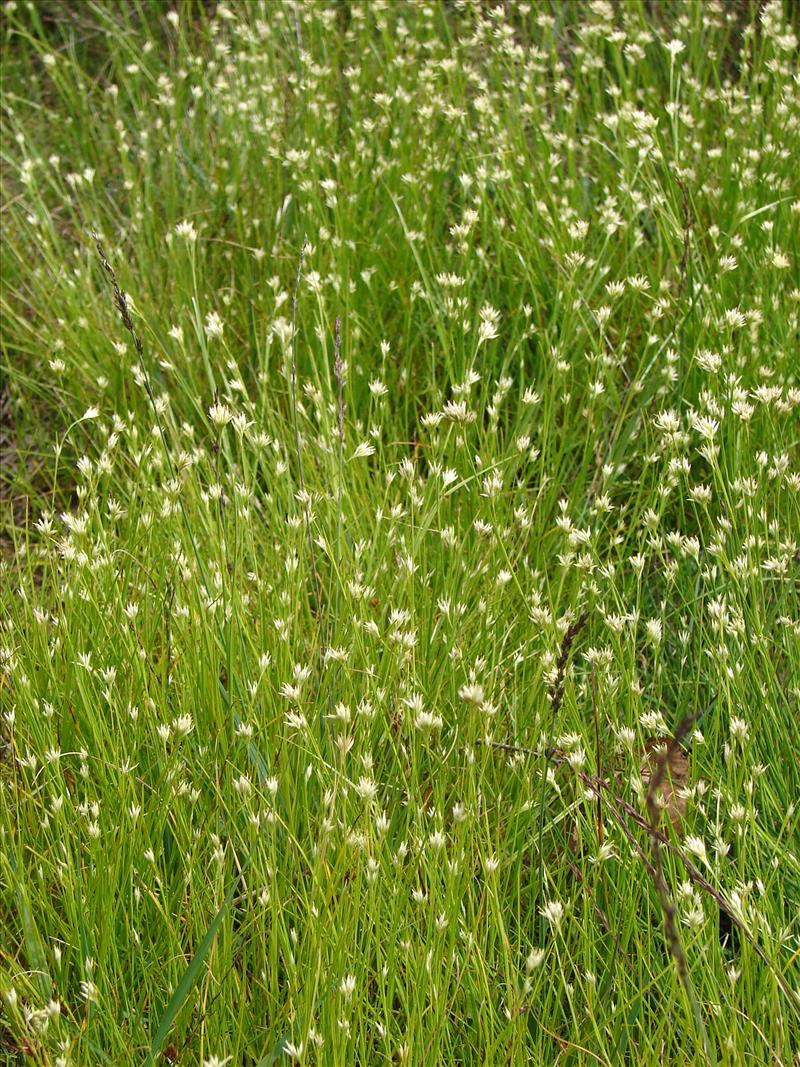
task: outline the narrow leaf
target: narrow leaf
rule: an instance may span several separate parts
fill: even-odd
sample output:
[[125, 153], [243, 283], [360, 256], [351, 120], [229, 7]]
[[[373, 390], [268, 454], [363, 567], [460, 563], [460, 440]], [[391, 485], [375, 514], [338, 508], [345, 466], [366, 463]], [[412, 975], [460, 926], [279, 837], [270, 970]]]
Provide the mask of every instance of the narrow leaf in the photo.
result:
[[146, 1061], [146, 1067], [151, 1067], [163, 1043], [170, 1031], [185, 1001], [198, 978], [219, 927], [232, 900], [237, 883], [235, 882], [222, 904], [173, 994], [161, 1018]]

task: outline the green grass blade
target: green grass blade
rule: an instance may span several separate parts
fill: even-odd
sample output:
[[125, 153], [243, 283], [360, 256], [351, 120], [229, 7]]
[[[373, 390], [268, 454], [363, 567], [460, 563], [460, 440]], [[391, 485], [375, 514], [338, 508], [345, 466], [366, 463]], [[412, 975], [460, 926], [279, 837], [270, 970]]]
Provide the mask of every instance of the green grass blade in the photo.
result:
[[152, 1041], [145, 1067], [150, 1067], [172, 1027], [184, 1003], [198, 978], [220, 925], [231, 902], [235, 891], [235, 882], [216, 915], [174, 992], [159, 1022], [158, 1028]]

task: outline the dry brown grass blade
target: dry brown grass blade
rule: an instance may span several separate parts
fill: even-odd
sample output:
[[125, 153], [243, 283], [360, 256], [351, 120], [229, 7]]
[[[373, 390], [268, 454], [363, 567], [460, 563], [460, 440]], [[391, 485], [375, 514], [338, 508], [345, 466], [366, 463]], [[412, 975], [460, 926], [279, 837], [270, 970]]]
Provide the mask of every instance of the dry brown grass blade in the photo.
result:
[[663, 771], [659, 778], [659, 784], [653, 788], [654, 813], [657, 817], [656, 827], [661, 824], [663, 813], [668, 816], [678, 838], [683, 836], [686, 807], [686, 799], [682, 792], [688, 783], [689, 771], [689, 761], [680, 744], [671, 740], [667, 741], [651, 738], [645, 742], [645, 754], [641, 769], [642, 778], [650, 793], [654, 778], [658, 773], [659, 761], [663, 759]]
[[665, 877], [662, 858], [662, 837], [659, 831], [662, 810], [660, 798], [664, 796], [664, 787], [668, 785], [671, 766], [676, 763], [681, 750], [681, 743], [689, 734], [696, 718], [691, 713], [684, 717], [676, 729], [675, 736], [669, 740], [665, 748], [659, 753], [646, 795], [652, 863], [650, 869], [651, 876], [664, 917], [664, 931], [669, 951], [675, 963], [678, 975], [687, 995], [699, 1034], [702, 1040], [706, 1058], [711, 1064], [716, 1062], [705, 1024], [700, 1004], [689, 972], [687, 959], [681, 940], [676, 920], [677, 910]]

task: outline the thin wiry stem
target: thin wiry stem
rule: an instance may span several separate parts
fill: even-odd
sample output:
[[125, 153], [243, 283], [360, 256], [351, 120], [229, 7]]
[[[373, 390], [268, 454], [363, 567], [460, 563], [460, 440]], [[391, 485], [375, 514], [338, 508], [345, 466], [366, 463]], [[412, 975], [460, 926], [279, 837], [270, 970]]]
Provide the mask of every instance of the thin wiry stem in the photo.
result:
[[298, 417], [296, 360], [296, 325], [299, 288], [305, 254], [308, 247], [308, 241], [305, 235], [298, 259], [292, 305], [292, 323], [290, 352], [291, 356], [291, 378], [293, 421], [296, 454], [298, 466], [298, 475], [301, 491], [305, 493], [305, 488], [300, 441]]
[[[300, 489], [299, 497], [303, 504], [316, 611], [317, 631], [319, 635], [318, 662], [319, 685], [322, 686], [325, 659], [324, 650], [325, 635], [323, 629], [321, 584], [317, 568], [311, 521], [311, 498], [305, 487], [299, 426], [296, 350], [296, 332], [298, 297], [302, 270], [305, 254], [309, 247], [307, 236], [304, 237], [298, 260], [292, 304], [291, 355], [291, 381], [293, 418], [296, 456]], [[324, 746], [325, 728], [325, 718], [322, 701], [320, 702], [319, 719], [320, 736]]]
[[[341, 576], [341, 540], [343, 517], [342, 511], [343, 489], [343, 461], [345, 408], [343, 395], [344, 383], [344, 366], [341, 356], [341, 318], [337, 316], [335, 322], [334, 351], [334, 372], [338, 386], [337, 405], [338, 427], [338, 475], [337, 498], [337, 578]], [[336, 587], [335, 616], [338, 620], [339, 596], [340, 579]]]
[[[591, 680], [592, 704], [595, 736], [596, 758], [596, 771], [598, 779], [602, 777], [602, 756], [597, 695], [596, 673], [594, 664], [592, 665]], [[602, 815], [602, 801], [600, 796], [597, 796], [597, 822], [598, 846], [602, 848], [604, 837]]]
[[298, 471], [298, 478], [300, 489], [300, 498], [304, 507], [305, 520], [316, 603], [316, 609], [318, 624], [321, 617], [322, 600], [320, 583], [317, 570], [311, 522], [310, 499], [305, 487], [299, 427], [296, 352], [296, 331], [298, 297], [303, 264], [306, 252], [310, 246], [305, 235], [298, 259], [292, 305], [291, 356], [291, 379], [292, 401], [295, 448]]
[[[556, 670], [556, 677], [549, 693], [552, 706], [550, 731], [545, 751], [545, 760], [552, 744], [552, 737], [557, 716], [564, 696], [566, 667], [572, 646], [576, 638], [587, 622], [588, 612], [584, 611], [579, 618], [568, 627], [563, 639]], [[544, 892], [544, 859], [543, 848], [545, 797], [547, 778], [546, 769], [543, 774], [539, 805], [538, 854], [539, 860], [539, 911], [542, 907]], [[540, 924], [540, 944], [543, 945], [545, 924], [542, 917]]]

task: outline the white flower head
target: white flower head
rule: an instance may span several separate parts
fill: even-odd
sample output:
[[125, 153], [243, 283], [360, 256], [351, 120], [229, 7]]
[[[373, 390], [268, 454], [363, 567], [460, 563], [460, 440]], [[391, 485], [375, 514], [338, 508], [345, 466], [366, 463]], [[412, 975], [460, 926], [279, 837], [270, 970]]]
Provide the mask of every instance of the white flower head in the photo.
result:
[[732, 738], [737, 741], [743, 742], [748, 738], [749, 728], [747, 722], [743, 719], [739, 717], [733, 716], [730, 721], [729, 727]]
[[685, 848], [689, 853], [693, 855], [704, 864], [708, 865], [709, 863], [706, 846], [702, 839], [693, 835], [687, 835], [684, 841]]
[[221, 338], [223, 334], [224, 324], [221, 318], [217, 312], [211, 311], [206, 315], [205, 330], [208, 339]]
[[189, 220], [182, 220], [176, 224], [175, 230], [176, 236], [189, 243], [193, 243], [197, 240], [198, 234], [193, 223]]
[[232, 419], [233, 415], [230, 408], [226, 405], [220, 402], [216, 402], [209, 407], [208, 415], [217, 430], [221, 430]]
[[553, 900], [545, 903], [541, 910], [541, 914], [550, 925], [556, 930], [560, 928], [565, 912], [564, 906], [559, 900]]

